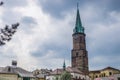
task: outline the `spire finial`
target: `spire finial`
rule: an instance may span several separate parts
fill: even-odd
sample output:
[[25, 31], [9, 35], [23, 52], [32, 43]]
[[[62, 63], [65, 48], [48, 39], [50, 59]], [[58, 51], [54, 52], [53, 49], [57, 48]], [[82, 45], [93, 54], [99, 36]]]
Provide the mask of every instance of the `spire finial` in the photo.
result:
[[77, 2], [77, 9], [79, 9], [79, 2]]
[[75, 33], [84, 33], [84, 27], [82, 25], [81, 18], [80, 20], [79, 7], [79, 2], [77, 2], [77, 11], [76, 22], [75, 27], [73, 31]]

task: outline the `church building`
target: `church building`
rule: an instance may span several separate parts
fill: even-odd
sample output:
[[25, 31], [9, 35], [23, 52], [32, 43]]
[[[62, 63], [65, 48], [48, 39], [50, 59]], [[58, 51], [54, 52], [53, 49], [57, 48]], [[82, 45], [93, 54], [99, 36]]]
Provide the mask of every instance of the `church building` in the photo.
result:
[[82, 25], [79, 12], [78, 5], [77, 7], [77, 12], [76, 21], [75, 28], [74, 28], [72, 36], [73, 36], [73, 48], [71, 52], [71, 64], [72, 64], [70, 68], [70, 66], [66, 67], [65, 64], [65, 63], [64, 61], [63, 69], [61, 68], [56, 69], [51, 72], [49, 76], [48, 74], [46, 78], [48, 80], [52, 80], [56, 79], [56, 75], [60, 80], [61, 74], [65, 71], [66, 71], [70, 73], [72, 77], [72, 80], [89, 80], [89, 76], [87, 75], [89, 75], [88, 64], [88, 56], [86, 48], [86, 44], [85, 37], [86, 36], [84, 32], [84, 27]]
[[71, 60], [72, 67], [79, 69], [82, 73], [83, 71], [83, 74], [88, 75], [89, 72], [88, 67], [88, 53], [86, 49], [86, 42], [85, 37], [86, 35], [84, 31], [84, 27], [82, 26], [82, 22], [81, 21], [78, 7], [77, 6], [77, 11], [76, 22], [75, 27], [73, 31], [73, 36], [72, 34], [73, 38], [73, 49], [71, 51], [71, 58], [72, 62]]

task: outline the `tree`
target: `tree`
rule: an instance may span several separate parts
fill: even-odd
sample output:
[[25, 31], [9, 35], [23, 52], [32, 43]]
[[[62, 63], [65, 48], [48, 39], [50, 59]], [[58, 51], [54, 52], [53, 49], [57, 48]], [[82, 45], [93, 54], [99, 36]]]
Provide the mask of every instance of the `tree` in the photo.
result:
[[11, 27], [7, 25], [6, 25], [4, 29], [0, 29], [0, 46], [5, 45], [6, 42], [11, 40], [13, 35], [15, 34], [16, 30], [19, 25], [19, 23], [15, 23], [14, 25], [13, 23]]
[[[19, 26], [19, 23], [14, 23], [16, 24], [12, 24], [11, 27], [7, 25], [3, 28], [5, 29], [0, 29], [0, 46], [6, 45], [5, 44], [6, 42], [11, 40], [11, 39], [13, 35], [16, 31], [18, 26]], [[1, 1], [0, 4], [0, 6], [4, 4], [5, 3]]]
[[65, 71], [61, 74], [61, 76], [60, 80], [71, 80], [71, 74], [69, 72]]
[[0, 6], [4, 4], [4, 2], [2, 0], [0, 3]]
[[59, 75], [56, 75], [54, 80], [60, 80], [59, 77]]

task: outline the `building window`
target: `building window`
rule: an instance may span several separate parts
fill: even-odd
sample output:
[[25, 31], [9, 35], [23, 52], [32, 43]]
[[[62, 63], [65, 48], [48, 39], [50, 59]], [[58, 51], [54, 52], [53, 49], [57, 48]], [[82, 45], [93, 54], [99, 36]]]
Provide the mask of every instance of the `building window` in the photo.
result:
[[118, 77], [118, 80], [120, 80], [120, 77]]
[[112, 75], [112, 72], [109, 72], [109, 75]]
[[82, 37], [80, 35], [80, 43], [82, 43]]
[[81, 80], [81, 77], [79, 77], [79, 80]]
[[11, 72], [11, 68], [9, 66], [8, 68], [8, 72]]
[[78, 57], [81, 59], [81, 56]]
[[106, 76], [104, 72], [103, 77], [105, 77]]
[[82, 49], [81, 45], [79, 45], [80, 49]]
[[97, 78], [98, 78], [97, 74], [96, 77]]
[[77, 75], [75, 79], [77, 80]]
[[90, 76], [89, 76], [90, 78], [92, 77]]
[[30, 78], [28, 77], [23, 77], [23, 80], [30, 80]]

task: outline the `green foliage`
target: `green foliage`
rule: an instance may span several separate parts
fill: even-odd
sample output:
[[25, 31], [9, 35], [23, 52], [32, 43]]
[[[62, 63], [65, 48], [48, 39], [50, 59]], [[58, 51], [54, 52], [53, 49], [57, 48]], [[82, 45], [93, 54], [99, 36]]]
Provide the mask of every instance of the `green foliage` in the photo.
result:
[[65, 71], [61, 74], [60, 80], [71, 80], [71, 74], [69, 72]]
[[56, 76], [54, 80], [59, 80], [59, 76]]
[[52, 80], [73, 80], [71, 78], [71, 74], [69, 72], [65, 71], [60, 75], [56, 75], [56, 77]]

